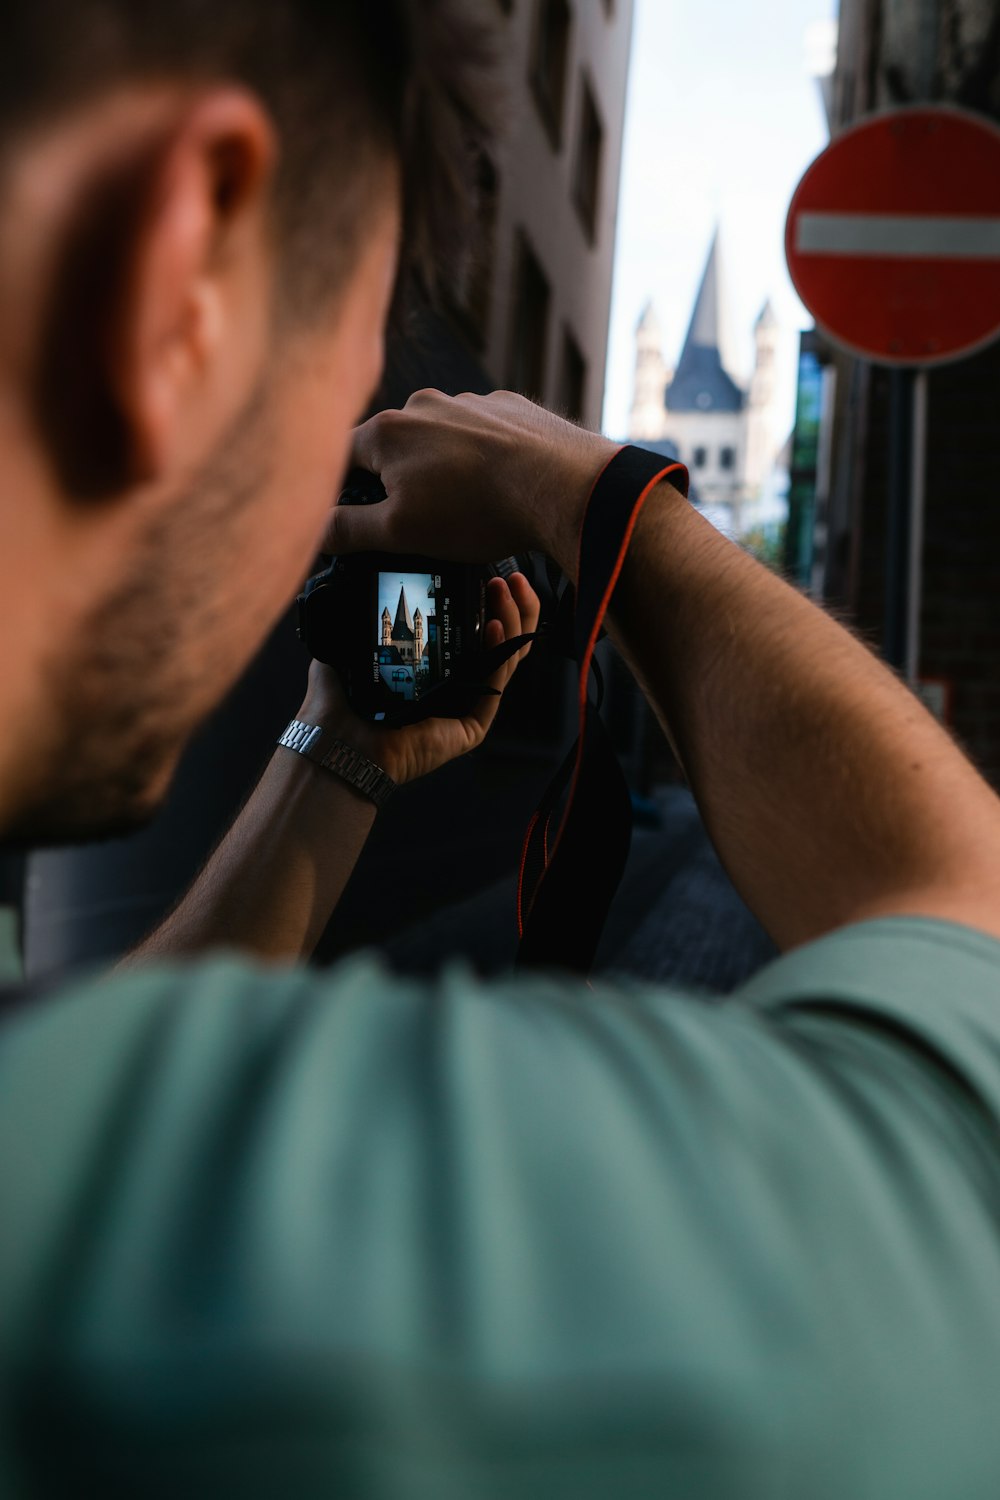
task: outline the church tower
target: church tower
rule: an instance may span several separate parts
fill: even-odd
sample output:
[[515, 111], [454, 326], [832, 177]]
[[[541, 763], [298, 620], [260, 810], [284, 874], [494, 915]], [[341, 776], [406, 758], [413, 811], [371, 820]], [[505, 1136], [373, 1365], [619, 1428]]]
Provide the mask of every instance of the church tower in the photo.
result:
[[722, 412], [742, 409], [744, 393], [732, 347], [721, 255], [719, 228], [714, 233], [678, 365], [666, 393], [666, 410], [675, 412], [708, 411]]
[[636, 327], [636, 354], [634, 387], [629, 426], [629, 436], [638, 441], [660, 439], [664, 432], [664, 391], [670, 376], [662, 351], [662, 331], [651, 300], [646, 306]]
[[382, 646], [388, 649], [392, 644], [392, 620], [387, 607], [383, 609], [381, 620], [382, 634]]
[[637, 443], [667, 441], [690, 471], [692, 498], [701, 505], [728, 507], [727, 526], [739, 535], [743, 502], [759, 496], [777, 457], [775, 400], [777, 379], [776, 358], [781, 329], [768, 301], [753, 326], [756, 352], [754, 371], [748, 382], [732, 341], [718, 227], [709, 248], [682, 349], [674, 372], [667, 372], [662, 353], [660, 328], [651, 304], [647, 304], [636, 330], [635, 383], [628, 436]]
[[415, 665], [419, 667], [422, 658], [424, 645], [423, 636], [423, 617], [419, 607], [414, 610], [413, 616], [414, 638], [414, 657]]
[[401, 661], [407, 665], [414, 665], [414, 622], [402, 583], [395, 617], [392, 627], [390, 642], [398, 651]]
[[665, 392], [665, 435], [676, 443], [681, 459], [689, 468], [694, 493], [701, 503], [730, 505], [734, 524], [744, 492], [742, 466], [744, 448], [746, 391], [737, 378], [729, 331], [718, 229], [715, 229], [682, 350], [674, 375]]
[[751, 494], [758, 493], [773, 466], [778, 446], [774, 420], [774, 404], [776, 388], [776, 356], [780, 327], [769, 298], [765, 303], [754, 325], [754, 335], [756, 354], [754, 371], [750, 384], [747, 417], [747, 441], [745, 467], [745, 484]]

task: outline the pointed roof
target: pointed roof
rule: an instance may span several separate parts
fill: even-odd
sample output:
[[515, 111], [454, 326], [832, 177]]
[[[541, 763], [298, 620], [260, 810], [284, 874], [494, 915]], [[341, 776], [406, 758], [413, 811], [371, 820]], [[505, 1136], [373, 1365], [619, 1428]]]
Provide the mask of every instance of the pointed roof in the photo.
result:
[[414, 634], [413, 621], [405, 593], [405, 589], [401, 584], [401, 589], [392, 631], [392, 639], [412, 639]]
[[727, 368], [728, 364], [719, 247], [719, 231], [716, 227], [679, 362], [665, 398], [666, 408], [672, 412], [713, 411], [733, 412], [741, 410], [744, 404], [744, 393]]
[[719, 231], [717, 226], [714, 231], [687, 335], [686, 342], [710, 347], [718, 345], [720, 332], [720, 283], [721, 277]]
[[661, 333], [661, 326], [652, 299], [648, 299], [644, 307], [636, 326], [636, 333], [646, 332], [659, 338]]
[[755, 329], [764, 328], [772, 328], [778, 326], [778, 319], [774, 309], [770, 298], [768, 296], [754, 324]]

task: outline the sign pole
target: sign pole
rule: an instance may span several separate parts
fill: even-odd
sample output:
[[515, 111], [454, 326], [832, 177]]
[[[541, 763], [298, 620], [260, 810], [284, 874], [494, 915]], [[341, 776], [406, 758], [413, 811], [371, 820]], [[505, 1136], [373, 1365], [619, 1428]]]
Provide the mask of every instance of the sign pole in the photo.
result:
[[890, 372], [888, 511], [886, 543], [886, 579], [883, 653], [887, 662], [902, 673], [910, 686], [916, 686], [919, 675], [924, 520], [926, 485], [926, 446], [928, 377], [926, 369], [896, 368]]
[[908, 628], [911, 612], [911, 520], [913, 448], [914, 372], [911, 368], [897, 367], [890, 370], [888, 505], [886, 543], [885, 601], [883, 653], [890, 666], [901, 670], [907, 665], [909, 650]]
[[912, 384], [911, 449], [911, 490], [910, 497], [906, 643], [903, 665], [906, 681], [912, 688], [918, 684], [920, 664], [920, 621], [922, 597], [925, 505], [926, 499], [926, 458], [929, 376], [926, 367], [915, 371]]

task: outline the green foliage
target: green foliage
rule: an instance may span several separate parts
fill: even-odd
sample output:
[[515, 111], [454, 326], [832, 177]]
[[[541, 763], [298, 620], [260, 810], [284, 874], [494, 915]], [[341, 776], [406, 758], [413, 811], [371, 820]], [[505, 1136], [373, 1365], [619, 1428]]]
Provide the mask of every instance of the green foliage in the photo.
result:
[[740, 539], [742, 546], [761, 562], [773, 570], [779, 572], [783, 571], [786, 523], [782, 521], [769, 524], [756, 526], [744, 533]]

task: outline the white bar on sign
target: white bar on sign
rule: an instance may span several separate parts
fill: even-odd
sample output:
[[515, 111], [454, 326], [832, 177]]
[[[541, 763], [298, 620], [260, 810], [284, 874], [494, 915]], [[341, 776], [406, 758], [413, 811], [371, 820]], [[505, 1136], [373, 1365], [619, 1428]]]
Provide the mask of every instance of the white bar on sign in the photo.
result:
[[919, 258], [975, 259], [1000, 258], [1000, 217], [944, 217], [805, 212], [799, 215], [796, 225], [796, 249], [801, 254]]

